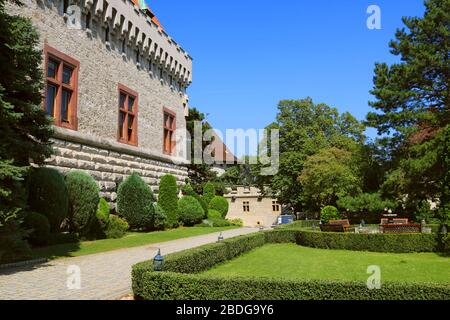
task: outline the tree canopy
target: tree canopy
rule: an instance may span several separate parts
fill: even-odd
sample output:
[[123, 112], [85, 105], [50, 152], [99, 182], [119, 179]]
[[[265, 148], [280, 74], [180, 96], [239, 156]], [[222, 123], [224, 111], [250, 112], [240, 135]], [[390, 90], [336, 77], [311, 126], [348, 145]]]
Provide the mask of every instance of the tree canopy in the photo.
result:
[[[371, 93], [376, 99], [369, 104], [376, 110], [367, 115], [368, 125], [377, 128], [382, 143], [389, 152], [389, 169], [387, 178], [383, 188], [385, 193], [398, 199], [406, 199], [406, 205], [415, 208], [423, 200], [431, 200], [440, 203], [442, 208], [450, 202], [449, 177], [450, 163], [448, 154], [450, 137], [450, 91], [450, 0], [427, 0], [425, 4], [425, 13], [423, 17], [403, 17], [404, 27], [396, 32], [395, 39], [390, 42], [391, 53], [400, 58], [400, 62], [389, 65], [385, 63], [378, 63], [375, 67], [374, 86]], [[449, 212], [443, 214], [448, 216]]]

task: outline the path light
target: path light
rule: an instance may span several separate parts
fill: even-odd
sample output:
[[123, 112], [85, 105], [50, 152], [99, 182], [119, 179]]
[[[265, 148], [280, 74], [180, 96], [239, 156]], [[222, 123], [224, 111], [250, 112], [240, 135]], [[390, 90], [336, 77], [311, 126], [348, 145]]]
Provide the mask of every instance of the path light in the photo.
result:
[[224, 239], [222, 232], [221, 231], [218, 237], [218, 242], [222, 242]]
[[162, 271], [163, 264], [164, 262], [164, 258], [161, 254], [161, 250], [159, 248], [157, 253], [153, 260], [153, 270], [158, 272], [161, 271]]

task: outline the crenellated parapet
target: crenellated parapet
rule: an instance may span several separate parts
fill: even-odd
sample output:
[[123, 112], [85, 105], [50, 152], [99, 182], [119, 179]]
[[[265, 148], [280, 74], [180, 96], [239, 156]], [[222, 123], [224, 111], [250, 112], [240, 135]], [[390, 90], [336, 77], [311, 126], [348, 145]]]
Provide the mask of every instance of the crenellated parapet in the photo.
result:
[[111, 35], [119, 38], [121, 42], [130, 47], [135, 48], [142, 61], [148, 59], [159, 68], [162, 68], [168, 75], [172, 76], [174, 81], [181, 83], [185, 87], [189, 86], [192, 81], [192, 59], [188, 53], [183, 49], [153, 20], [149, 9], [141, 9], [130, 0], [79, 0], [70, 2], [81, 7], [84, 19], [87, 15], [104, 29], [109, 31]]

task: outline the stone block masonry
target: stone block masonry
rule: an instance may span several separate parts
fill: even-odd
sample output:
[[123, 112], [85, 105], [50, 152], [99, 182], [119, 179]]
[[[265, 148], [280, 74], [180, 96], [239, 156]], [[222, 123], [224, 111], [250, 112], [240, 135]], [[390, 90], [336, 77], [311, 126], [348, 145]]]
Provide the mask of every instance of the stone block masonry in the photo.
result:
[[159, 182], [161, 177], [166, 174], [171, 174], [175, 176], [179, 185], [183, 185], [188, 175], [187, 167], [156, 159], [153, 155], [147, 154], [142, 150], [130, 150], [130, 153], [118, 152], [117, 147], [109, 145], [107, 149], [100, 143], [96, 147], [95, 142], [88, 139], [83, 142], [75, 142], [65, 139], [53, 138], [55, 154], [46, 161], [46, 166], [56, 169], [64, 174], [72, 170], [82, 170], [90, 174], [98, 183], [100, 190], [100, 196], [104, 198], [111, 203], [115, 202], [117, 198], [117, 189], [120, 183], [128, 176], [134, 172], [140, 175], [146, 183], [150, 185], [157, 195]]

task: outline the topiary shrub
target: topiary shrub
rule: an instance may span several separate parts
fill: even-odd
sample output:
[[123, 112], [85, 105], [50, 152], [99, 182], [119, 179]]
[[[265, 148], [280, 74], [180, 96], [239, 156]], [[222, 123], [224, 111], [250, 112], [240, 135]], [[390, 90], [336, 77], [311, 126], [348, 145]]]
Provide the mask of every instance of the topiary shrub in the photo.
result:
[[152, 220], [154, 212], [152, 203], [154, 198], [153, 193], [151, 189], [140, 176], [134, 173], [122, 182], [118, 188], [117, 203], [117, 210], [120, 216], [125, 218], [131, 229], [150, 229], [153, 227]]
[[195, 193], [196, 195], [196, 193], [192, 187], [188, 182], [187, 184], [185, 184], [181, 189], [181, 193], [182, 191], [183, 196], [194, 196]]
[[69, 196], [69, 224], [72, 232], [78, 232], [82, 235], [88, 234], [91, 223], [95, 219], [99, 201], [99, 188], [96, 182], [88, 173], [81, 171], [70, 171], [65, 178]]
[[24, 223], [24, 227], [30, 231], [28, 238], [29, 243], [38, 246], [43, 246], [47, 245], [49, 240], [50, 234], [50, 225], [47, 217], [39, 213], [30, 212], [25, 216]]
[[54, 245], [67, 244], [71, 244], [78, 243], [79, 239], [78, 234], [74, 233], [53, 233], [49, 235], [49, 239], [48, 244], [50, 246]]
[[215, 187], [213, 183], [209, 182], [208, 182], [204, 185], [203, 190], [203, 199], [208, 207], [212, 199], [215, 197], [216, 193]]
[[337, 208], [333, 206], [327, 206], [323, 208], [321, 212], [321, 219], [324, 223], [328, 223], [331, 220], [338, 220], [340, 217], [339, 213]]
[[184, 225], [189, 226], [193, 226], [193, 225], [201, 222], [204, 216], [204, 212], [200, 204], [194, 197], [190, 196], [185, 196], [178, 201], [178, 206], [180, 215], [180, 219]]
[[208, 210], [208, 219], [223, 219], [222, 216], [222, 214], [218, 211], [213, 209], [209, 209], [211, 210]]
[[197, 200], [200, 204], [202, 207], [205, 214], [204, 218], [207, 218], [208, 206], [204, 200], [203, 197], [196, 193], [190, 184], [186, 184], [186, 185], [182, 187], [182, 194], [185, 196], [192, 196], [197, 199]]
[[157, 230], [164, 230], [167, 225], [167, 216], [164, 211], [159, 204], [155, 202], [154, 204], [153, 202], [153, 215], [152, 224], [154, 229]]
[[29, 196], [28, 200], [30, 209], [31, 211], [40, 213], [46, 216], [49, 222], [52, 233], [60, 230], [62, 222], [68, 217], [68, 208], [69, 204], [68, 191], [63, 177], [57, 170], [49, 168], [31, 168], [28, 180], [28, 192]]
[[176, 178], [172, 175], [169, 174], [161, 177], [159, 188], [158, 201], [159, 206], [163, 209], [167, 217], [167, 225], [170, 227], [177, 227], [179, 222], [178, 199], [178, 190]]
[[93, 239], [102, 239], [106, 238], [105, 232], [109, 223], [110, 207], [108, 203], [104, 198], [100, 198], [96, 213], [96, 218], [92, 220], [89, 232], [89, 237]]
[[106, 228], [107, 225], [109, 221], [110, 212], [110, 208], [109, 204], [104, 198], [100, 198], [97, 209], [96, 216], [102, 227], [102, 228]]
[[209, 208], [217, 211], [221, 213], [223, 219], [224, 218], [225, 218], [228, 212], [229, 208], [229, 204], [227, 200], [224, 197], [220, 196], [216, 196], [210, 201], [209, 206]]
[[123, 219], [117, 216], [113, 215], [109, 216], [109, 221], [107, 227], [105, 231], [106, 237], [109, 239], [118, 239], [123, 237], [126, 233], [126, 232], [129, 228], [129, 224]]

